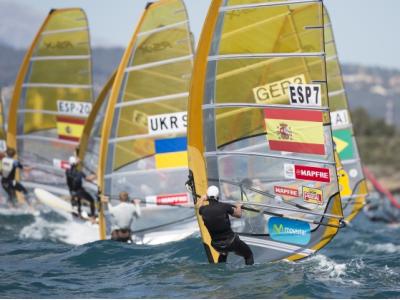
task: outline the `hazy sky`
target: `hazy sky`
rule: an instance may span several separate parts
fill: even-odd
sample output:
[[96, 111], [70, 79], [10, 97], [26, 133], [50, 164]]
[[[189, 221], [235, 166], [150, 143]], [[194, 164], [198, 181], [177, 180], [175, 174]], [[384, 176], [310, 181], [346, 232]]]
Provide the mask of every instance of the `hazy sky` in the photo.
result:
[[[21, 47], [27, 47], [41, 23], [51, 8], [72, 7], [83, 7], [88, 15], [93, 45], [108, 47], [114, 46], [125, 47], [129, 40], [147, 0], [0, 0], [0, 41], [6, 40], [12, 44]], [[400, 69], [400, 37], [399, 33], [400, 25], [400, 0], [325, 0], [324, 2], [329, 8], [341, 61], [348, 63], [360, 63], [366, 65], [375, 65]], [[190, 17], [191, 26], [197, 40], [201, 30], [202, 24], [206, 15], [210, 0], [185, 0]]]

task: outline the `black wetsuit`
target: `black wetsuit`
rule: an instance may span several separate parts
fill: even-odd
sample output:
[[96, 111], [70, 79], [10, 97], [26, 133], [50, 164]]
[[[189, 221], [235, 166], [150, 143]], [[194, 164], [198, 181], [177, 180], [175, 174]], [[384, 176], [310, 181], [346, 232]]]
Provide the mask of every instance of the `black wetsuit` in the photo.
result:
[[234, 209], [231, 205], [213, 200], [210, 200], [208, 206], [202, 206], [199, 210], [200, 215], [202, 215], [205, 224], [211, 236], [212, 241], [212, 245], [216, 250], [220, 252], [219, 262], [226, 262], [228, 252], [234, 252], [238, 255], [244, 257], [246, 264], [250, 265], [254, 263], [253, 255], [251, 249], [247, 244], [240, 240], [239, 236], [232, 231], [229, 216], [234, 214]]
[[66, 172], [67, 184], [69, 188], [72, 200], [77, 202], [78, 206], [78, 211], [81, 215], [81, 200], [84, 199], [90, 202], [90, 208], [91, 212], [90, 215], [93, 216], [95, 215], [95, 202], [92, 196], [83, 188], [82, 183], [83, 185], [83, 179], [87, 177], [84, 172], [78, 170], [76, 165], [72, 165], [71, 168], [67, 169]]
[[15, 193], [16, 191], [23, 192], [27, 196], [28, 192], [24, 186], [22, 184], [15, 180], [16, 171], [18, 168], [22, 170], [23, 169], [23, 165], [18, 161], [10, 158], [3, 158], [2, 162], [4, 170], [6, 164], [12, 164], [9, 167], [10, 170], [8, 174], [5, 175], [3, 169], [3, 175], [1, 181], [2, 186], [3, 188], [6, 192], [8, 196], [8, 200], [12, 203], [14, 203], [15, 197]]

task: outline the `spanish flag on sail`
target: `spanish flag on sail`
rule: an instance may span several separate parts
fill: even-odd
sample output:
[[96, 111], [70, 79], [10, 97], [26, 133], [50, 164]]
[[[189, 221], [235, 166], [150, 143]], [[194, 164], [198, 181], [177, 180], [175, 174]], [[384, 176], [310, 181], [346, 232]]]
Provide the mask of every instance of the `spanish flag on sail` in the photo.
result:
[[155, 140], [155, 148], [156, 152], [155, 157], [155, 164], [157, 169], [165, 168], [188, 167], [187, 156], [187, 137], [178, 137], [176, 138], [172, 138]]
[[325, 155], [324, 135], [323, 126], [323, 112], [314, 110], [271, 108], [264, 109], [265, 122], [269, 145], [271, 150], [280, 151], [284, 151], [300, 153], [311, 154]]
[[79, 142], [80, 138], [82, 134], [85, 122], [85, 119], [63, 116], [57, 116], [57, 130], [59, 139], [61, 139], [70, 141]]

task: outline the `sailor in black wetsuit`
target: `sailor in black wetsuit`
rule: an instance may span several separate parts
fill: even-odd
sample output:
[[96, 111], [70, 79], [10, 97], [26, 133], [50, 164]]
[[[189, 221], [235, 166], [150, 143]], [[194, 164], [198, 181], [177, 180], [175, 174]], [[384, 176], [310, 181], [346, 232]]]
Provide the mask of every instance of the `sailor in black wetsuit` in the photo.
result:
[[14, 157], [16, 153], [15, 149], [11, 148], [7, 148], [6, 153], [8, 155], [1, 160], [2, 164], [2, 177], [1, 182], [3, 189], [7, 192], [9, 202], [14, 205], [15, 203], [16, 191], [22, 192], [25, 196], [29, 193], [22, 184], [15, 180], [16, 172], [18, 168], [22, 170], [23, 169], [27, 171], [31, 170], [31, 168], [25, 167], [17, 160]]
[[70, 203], [77, 202], [78, 206], [78, 212], [81, 217], [81, 200], [84, 199], [90, 202], [90, 216], [95, 218], [95, 202], [93, 198], [83, 187], [83, 180], [94, 181], [94, 175], [86, 176], [84, 172], [83, 172], [78, 169], [79, 159], [72, 155], [69, 159], [70, 168], [66, 170], [66, 175], [67, 183], [70, 193], [72, 202]]
[[[207, 195], [202, 196], [198, 202], [199, 212], [203, 219], [204, 223], [210, 234], [212, 240], [211, 244], [220, 254], [218, 262], [226, 262], [228, 254], [228, 252], [233, 252], [238, 255], [244, 257], [246, 265], [250, 265], [254, 264], [253, 254], [249, 246], [239, 238], [237, 234], [232, 231], [230, 222], [229, 215], [240, 218], [242, 214], [240, 203], [233, 207], [232, 205], [225, 203], [221, 203], [218, 201], [219, 191], [216, 186], [210, 186], [207, 191]], [[208, 205], [202, 206], [205, 200], [209, 201]]]

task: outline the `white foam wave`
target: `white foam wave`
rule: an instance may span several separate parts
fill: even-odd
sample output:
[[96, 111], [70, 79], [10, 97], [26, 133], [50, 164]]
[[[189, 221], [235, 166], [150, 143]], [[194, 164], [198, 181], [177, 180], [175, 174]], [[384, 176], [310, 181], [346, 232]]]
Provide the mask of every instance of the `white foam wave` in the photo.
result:
[[68, 244], [77, 245], [81, 245], [87, 243], [93, 242], [99, 239], [98, 226], [90, 223], [80, 223], [73, 221], [67, 221], [60, 223], [50, 222], [40, 217], [36, 217], [35, 222], [23, 228], [20, 233], [20, 238], [27, 239], [35, 239], [39, 240], [44, 239], [48, 239], [60, 241]]
[[356, 241], [356, 245], [357, 245], [364, 248], [365, 250], [365, 252], [384, 253], [392, 254], [395, 253], [400, 253], [400, 245], [396, 245], [392, 243], [374, 244], [367, 243], [359, 241]]
[[322, 272], [326, 274], [331, 278], [338, 278], [345, 275], [347, 267], [345, 263], [341, 264], [337, 263], [331, 259], [330, 259], [324, 255], [320, 254], [317, 254], [309, 259], [310, 261], [314, 261], [318, 263], [319, 264], [315, 265], [315, 269]]
[[14, 215], [12, 216], [19, 215], [32, 215], [37, 216], [41, 213], [39, 211], [30, 209], [30, 208], [26, 206], [21, 206], [23, 207], [12, 207], [8, 208], [2, 207], [0, 209], [0, 215], [4, 215], [4, 216], [8, 215], [9, 216]]
[[360, 282], [355, 280], [351, 280], [347, 278], [346, 273], [348, 267], [346, 263], [338, 263], [322, 254], [316, 254], [303, 262], [307, 265], [311, 263], [311, 268], [309, 271], [309, 273], [316, 277], [314, 278], [319, 281], [331, 281], [343, 284], [360, 285]]

